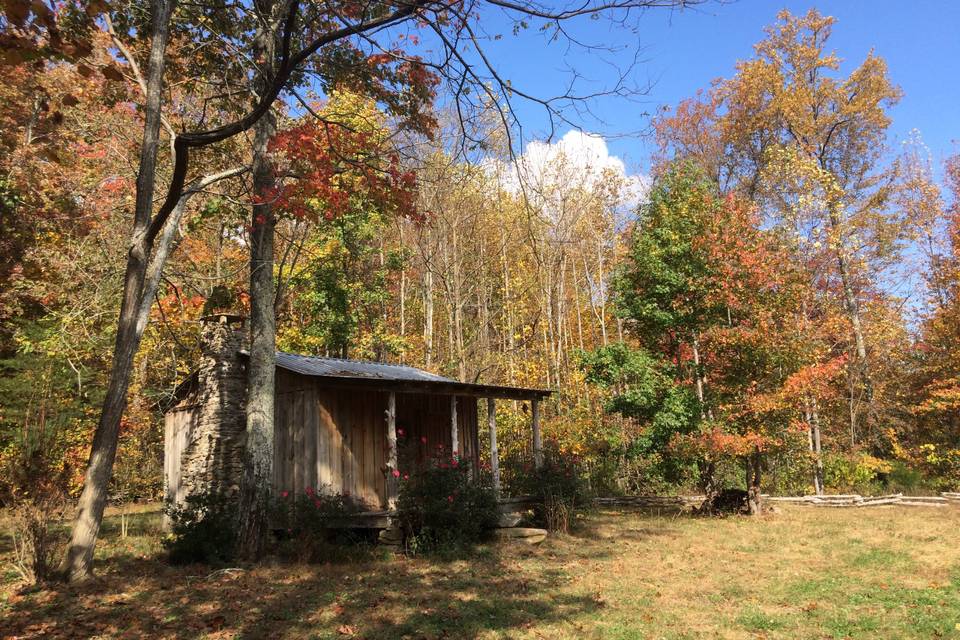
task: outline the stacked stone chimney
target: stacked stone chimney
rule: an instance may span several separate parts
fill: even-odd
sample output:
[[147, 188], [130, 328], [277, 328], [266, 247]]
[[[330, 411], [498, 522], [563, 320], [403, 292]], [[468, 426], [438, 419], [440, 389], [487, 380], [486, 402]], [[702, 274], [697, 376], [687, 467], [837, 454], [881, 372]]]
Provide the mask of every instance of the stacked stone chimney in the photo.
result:
[[242, 476], [246, 421], [245, 412], [247, 377], [245, 362], [240, 353], [245, 343], [244, 321], [242, 317], [223, 314], [202, 317], [201, 341], [201, 359], [198, 374], [198, 407], [197, 422], [181, 457], [181, 481], [187, 495], [211, 492], [233, 495], [238, 491]]

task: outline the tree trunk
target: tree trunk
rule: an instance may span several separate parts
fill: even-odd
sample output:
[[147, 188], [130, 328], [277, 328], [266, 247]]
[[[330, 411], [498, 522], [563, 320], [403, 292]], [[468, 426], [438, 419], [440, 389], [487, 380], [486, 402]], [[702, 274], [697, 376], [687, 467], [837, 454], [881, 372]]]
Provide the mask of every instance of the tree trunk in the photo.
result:
[[[873, 411], [873, 385], [868, 360], [859, 302], [854, 289], [843, 239], [840, 235], [842, 232], [840, 215], [832, 205], [829, 217], [831, 229], [837, 237], [834, 243], [835, 256], [841, 281], [844, 305], [854, 338], [854, 348], [856, 359], [856, 373], [863, 390], [862, 396], [867, 408], [866, 412], [868, 428]], [[856, 385], [851, 384], [849, 404], [852, 444], [855, 446], [857, 426], [858, 402], [856, 398]]]
[[819, 496], [824, 493], [824, 468], [821, 447], [821, 434], [818, 405], [816, 398], [813, 398], [811, 402], [811, 422], [813, 445], [813, 450], [815, 461], [815, 487]]
[[748, 467], [748, 504], [751, 516], [759, 516], [762, 512], [761, 483], [762, 459], [760, 449], [756, 448], [747, 461]]
[[424, 357], [425, 365], [428, 369], [432, 366], [433, 354], [434, 318], [433, 272], [431, 265], [425, 265], [425, 270], [423, 276], [424, 318]]
[[[270, 110], [255, 124], [252, 157], [253, 198], [250, 246], [250, 350], [248, 380], [246, 440], [244, 474], [241, 489], [238, 534], [240, 556], [254, 560], [261, 556], [266, 538], [273, 456], [276, 344], [276, 329], [274, 263], [275, 218], [272, 201], [275, 184], [275, 174], [267, 146], [276, 132], [276, 115]], [[263, 61], [255, 86], [258, 94], [270, 84], [274, 74], [275, 48], [277, 21], [273, 13], [273, 2], [265, 2], [261, 4], [265, 24], [258, 38], [254, 59]]]
[[151, 246], [146, 240], [146, 232], [151, 222], [161, 121], [161, 102], [170, 19], [176, 0], [155, 0], [152, 5], [151, 49], [148, 64], [144, 110], [144, 127], [136, 186], [134, 220], [124, 279], [124, 286], [110, 376], [97, 427], [94, 434], [87, 469], [67, 552], [59, 570], [72, 582], [84, 580], [92, 576], [94, 550], [108, 495], [108, 487], [117, 450], [120, 422], [125, 409], [133, 362], [144, 331], [138, 321], [138, 312], [142, 304], [143, 288]]

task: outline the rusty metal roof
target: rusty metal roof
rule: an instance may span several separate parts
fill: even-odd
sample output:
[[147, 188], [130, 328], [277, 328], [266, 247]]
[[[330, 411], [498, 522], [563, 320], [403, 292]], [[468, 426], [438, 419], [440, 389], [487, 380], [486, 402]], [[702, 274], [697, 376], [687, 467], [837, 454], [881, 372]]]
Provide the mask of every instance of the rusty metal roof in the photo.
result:
[[455, 394], [514, 399], [530, 399], [548, 397], [551, 392], [547, 390], [463, 382], [406, 365], [302, 355], [283, 352], [277, 352], [277, 367], [302, 375], [332, 379], [348, 383], [356, 383], [375, 388], [395, 390], [415, 390], [449, 394]]
[[300, 374], [310, 376], [366, 379], [388, 381], [434, 382], [460, 384], [459, 381], [438, 375], [408, 365], [302, 355], [283, 352], [277, 352], [277, 366]]

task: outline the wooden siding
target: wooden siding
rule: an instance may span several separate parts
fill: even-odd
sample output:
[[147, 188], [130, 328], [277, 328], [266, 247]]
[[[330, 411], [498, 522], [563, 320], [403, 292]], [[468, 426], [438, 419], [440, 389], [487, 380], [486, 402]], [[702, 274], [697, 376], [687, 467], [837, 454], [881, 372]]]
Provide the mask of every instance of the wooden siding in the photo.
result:
[[[387, 459], [386, 414], [389, 392], [345, 387], [332, 387], [327, 381], [278, 370], [276, 380], [275, 429], [273, 483], [274, 490], [302, 493], [308, 486], [348, 494], [374, 510], [387, 507], [385, 468]], [[397, 393], [397, 428], [404, 431], [404, 440], [414, 445], [421, 461], [434, 454], [439, 443], [450, 453], [450, 395], [415, 393]], [[180, 460], [197, 417], [193, 405], [182, 402], [165, 414], [164, 472], [167, 497], [179, 501], [184, 497], [180, 482]], [[459, 395], [457, 414], [461, 456], [478, 464], [477, 399]], [[427, 444], [420, 442], [426, 436]]]
[[196, 407], [189, 405], [180, 405], [169, 411], [164, 417], [165, 436], [164, 441], [164, 465], [165, 499], [171, 501], [180, 502], [185, 496], [185, 492], [181, 482], [181, 457], [188, 444], [193, 429], [196, 425], [198, 414]]
[[[277, 388], [274, 486], [277, 491], [303, 492], [307, 487], [320, 488], [349, 495], [373, 509], [387, 508], [385, 471], [387, 460], [386, 415], [389, 392], [342, 387], [330, 387], [328, 382], [281, 370], [277, 372]], [[413, 393], [397, 393], [397, 429], [403, 429], [406, 441], [416, 443], [421, 460], [434, 452], [437, 444], [442, 443], [449, 453], [451, 444], [449, 396]], [[477, 404], [473, 397], [458, 397], [458, 425], [463, 456], [478, 463]], [[420, 442], [421, 435], [427, 438], [426, 446]]]

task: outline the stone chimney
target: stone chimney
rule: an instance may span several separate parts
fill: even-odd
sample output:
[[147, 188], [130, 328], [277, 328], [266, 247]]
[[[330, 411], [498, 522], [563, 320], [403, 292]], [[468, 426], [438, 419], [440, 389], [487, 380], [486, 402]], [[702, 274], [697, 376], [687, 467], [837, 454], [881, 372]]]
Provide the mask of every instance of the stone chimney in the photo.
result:
[[217, 492], [232, 495], [238, 491], [243, 471], [246, 420], [245, 415], [247, 376], [245, 360], [240, 353], [245, 344], [244, 318], [236, 315], [216, 314], [201, 318], [201, 359], [198, 374], [198, 398], [197, 421], [181, 458], [181, 479], [187, 495], [210, 492]]

